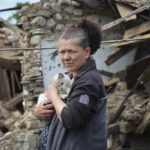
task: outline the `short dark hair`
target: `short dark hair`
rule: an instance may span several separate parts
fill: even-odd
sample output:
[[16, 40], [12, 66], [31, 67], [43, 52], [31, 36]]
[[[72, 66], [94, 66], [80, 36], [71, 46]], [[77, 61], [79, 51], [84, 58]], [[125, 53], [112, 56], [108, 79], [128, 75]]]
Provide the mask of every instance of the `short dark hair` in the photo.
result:
[[99, 47], [100, 49], [101, 37], [101, 30], [99, 26], [93, 22], [88, 20], [83, 19], [83, 20], [80, 21], [75, 24], [74, 24], [64, 32], [60, 38], [61, 41], [62, 39], [69, 40], [74, 40], [78, 44], [84, 49], [89, 46], [91, 49], [91, 55], [95, 53], [96, 52]]

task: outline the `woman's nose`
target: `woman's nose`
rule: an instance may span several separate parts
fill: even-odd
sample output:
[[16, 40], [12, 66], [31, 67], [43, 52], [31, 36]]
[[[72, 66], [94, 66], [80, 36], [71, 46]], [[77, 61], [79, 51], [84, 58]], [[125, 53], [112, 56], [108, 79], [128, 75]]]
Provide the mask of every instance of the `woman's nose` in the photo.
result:
[[70, 59], [70, 55], [67, 51], [64, 55], [64, 59]]

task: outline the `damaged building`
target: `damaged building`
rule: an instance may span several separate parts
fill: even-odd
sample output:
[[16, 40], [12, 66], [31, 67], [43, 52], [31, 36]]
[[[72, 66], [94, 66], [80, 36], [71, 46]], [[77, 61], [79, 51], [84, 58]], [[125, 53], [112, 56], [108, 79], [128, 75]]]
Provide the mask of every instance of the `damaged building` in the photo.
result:
[[70, 25], [77, 21], [85, 18], [94, 21], [101, 26], [102, 32], [102, 40], [101, 47], [94, 56], [98, 69], [102, 75], [108, 96], [107, 111], [108, 139], [108, 150], [121, 150], [125, 149], [132, 150], [148, 150], [150, 145], [149, 141], [150, 135], [149, 127], [150, 125], [150, 46], [149, 42], [150, 38], [150, 2], [147, 0], [113, 0], [115, 1], [93, 0], [41, 0], [40, 2], [24, 7], [20, 10], [22, 15], [21, 19], [22, 23], [22, 29], [8, 23], [0, 18], [0, 95], [0, 150], [37, 150], [39, 135], [43, 126], [42, 122], [34, 116], [33, 112], [39, 94], [44, 92], [49, 84], [49, 79], [59, 72], [65, 72], [58, 57], [58, 48], [57, 41], [62, 32]]

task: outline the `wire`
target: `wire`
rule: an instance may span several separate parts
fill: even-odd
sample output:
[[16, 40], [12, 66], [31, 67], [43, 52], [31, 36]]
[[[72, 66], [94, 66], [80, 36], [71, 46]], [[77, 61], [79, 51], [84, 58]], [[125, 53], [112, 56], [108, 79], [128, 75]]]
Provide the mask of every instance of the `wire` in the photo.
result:
[[[11, 50], [15, 51], [24, 50], [24, 51], [33, 50], [45, 50], [54, 49], [58, 49], [58, 48], [57, 44], [56, 46], [50, 47], [37, 47], [39, 48], [35, 47], [21, 48], [0, 48], [0, 51], [13, 51]], [[144, 40], [149, 39], [147, 37], [145, 38], [135, 38], [125, 39], [115, 40], [101, 41], [101, 44], [113, 43], [120, 42], [126, 42], [131, 41]]]

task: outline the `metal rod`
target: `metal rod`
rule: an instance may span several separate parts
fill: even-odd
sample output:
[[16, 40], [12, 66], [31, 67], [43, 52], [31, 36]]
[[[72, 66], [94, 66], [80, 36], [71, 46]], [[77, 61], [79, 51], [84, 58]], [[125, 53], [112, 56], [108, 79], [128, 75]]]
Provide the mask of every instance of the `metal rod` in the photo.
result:
[[[58, 46], [53, 46], [55, 47], [37, 47], [39, 48], [35, 47], [21, 48], [0, 48], [0, 51], [12, 51], [25, 50], [23, 51], [32, 50], [43, 50], [54, 49], [58, 49]], [[101, 44], [113, 43], [120, 42], [134, 41], [139, 40], [145, 40], [148, 38], [131, 38], [129, 39], [125, 39], [115, 40], [101, 41]]]

